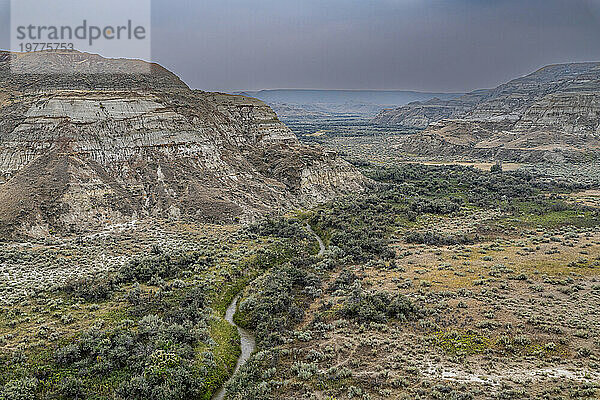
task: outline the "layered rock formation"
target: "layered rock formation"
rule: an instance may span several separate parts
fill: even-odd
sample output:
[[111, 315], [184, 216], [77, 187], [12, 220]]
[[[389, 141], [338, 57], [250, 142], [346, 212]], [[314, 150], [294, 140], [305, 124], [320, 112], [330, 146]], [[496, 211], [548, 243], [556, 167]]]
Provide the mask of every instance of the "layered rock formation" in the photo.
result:
[[[341, 193], [362, 190], [367, 182], [365, 178], [337, 156], [317, 148], [302, 146], [291, 132], [264, 103], [250, 98], [191, 90], [174, 75], [158, 65], [150, 65], [151, 74], [87, 74], [88, 68], [76, 67], [68, 74], [51, 75], [35, 74], [12, 74], [9, 68], [10, 54], [0, 52], [0, 233], [4, 236], [32, 235], [43, 236], [52, 232], [77, 234], [132, 220], [150, 218], [188, 219], [219, 222], [251, 219], [262, 214], [325, 200]], [[134, 71], [140, 61], [104, 59], [95, 55], [70, 53], [33, 53], [27, 63], [47, 62], [101, 69], [108, 62], [112, 70]]]
[[480, 90], [449, 101], [432, 100], [426, 103], [415, 103], [393, 110], [383, 111], [373, 122], [380, 125], [425, 129], [423, 133], [408, 137], [404, 146], [406, 151], [422, 154], [467, 155], [476, 157], [509, 159], [517, 161], [536, 161], [541, 160], [556, 161], [579, 157], [584, 153], [600, 149], [600, 63], [581, 63], [548, 66], [522, 78], [516, 79], [493, 90]]
[[487, 96], [489, 90], [480, 90], [459, 97], [455, 99], [445, 100], [435, 98], [425, 102], [412, 102], [405, 106], [392, 110], [385, 110], [379, 113], [373, 121], [376, 125], [391, 126], [412, 129], [425, 129], [431, 122], [439, 121], [443, 119], [461, 115], [469, 111], [477, 103]]

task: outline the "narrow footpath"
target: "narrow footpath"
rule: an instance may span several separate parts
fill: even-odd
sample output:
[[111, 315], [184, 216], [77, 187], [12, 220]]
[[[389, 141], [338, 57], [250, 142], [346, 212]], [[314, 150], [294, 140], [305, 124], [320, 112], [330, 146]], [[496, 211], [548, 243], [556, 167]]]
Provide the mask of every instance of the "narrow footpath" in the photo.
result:
[[[255, 337], [248, 331], [236, 325], [233, 319], [240, 296], [237, 295], [226, 310], [225, 319], [231, 325], [236, 327], [241, 338], [241, 354], [237, 361], [236, 366], [232, 375], [227, 382], [229, 382], [231, 379], [248, 360], [256, 348], [256, 344]], [[320, 249], [318, 255], [319, 256], [323, 256], [326, 248], [321, 238], [313, 230], [307, 223], [305, 228], [315, 237], [319, 244]], [[223, 385], [215, 394], [212, 399], [215, 400], [223, 400], [225, 396], [225, 385]]]
[[[226, 311], [225, 320], [232, 325], [236, 327], [241, 338], [241, 354], [237, 361], [236, 366], [232, 375], [228, 381], [231, 379], [248, 360], [253, 352], [255, 351], [256, 347], [255, 337], [248, 331], [236, 325], [233, 319], [239, 299], [239, 294], [233, 300]], [[213, 400], [223, 400], [225, 395], [225, 385], [217, 391], [213, 397]]]

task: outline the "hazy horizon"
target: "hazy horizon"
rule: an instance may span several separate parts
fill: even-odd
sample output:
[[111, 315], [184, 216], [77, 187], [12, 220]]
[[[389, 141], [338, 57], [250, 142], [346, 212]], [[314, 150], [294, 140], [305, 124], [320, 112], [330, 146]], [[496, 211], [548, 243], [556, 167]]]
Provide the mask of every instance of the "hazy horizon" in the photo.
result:
[[433, 91], [423, 91], [408, 89], [371, 89], [367, 88], [363, 89], [330, 88], [298, 88], [283, 87], [279, 88], [269, 88], [247, 89], [235, 89], [228, 92], [249, 92], [272, 91], [337, 91], [360, 92], [404, 92], [427, 93], [459, 94], [464, 92], [455, 92]]

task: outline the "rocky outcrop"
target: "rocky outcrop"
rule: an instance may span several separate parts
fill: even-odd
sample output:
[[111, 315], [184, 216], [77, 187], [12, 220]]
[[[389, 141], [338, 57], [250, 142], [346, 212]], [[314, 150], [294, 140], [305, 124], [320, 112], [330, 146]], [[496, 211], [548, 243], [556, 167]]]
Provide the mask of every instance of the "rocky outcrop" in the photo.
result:
[[413, 102], [403, 107], [392, 110], [382, 110], [373, 121], [376, 125], [391, 126], [409, 129], [425, 129], [430, 123], [442, 120], [442, 119], [455, 117], [463, 114], [472, 109], [475, 105], [489, 94], [489, 90], [483, 90], [470, 93], [451, 100], [444, 100], [437, 98], [424, 102]]
[[600, 134], [600, 95], [596, 92], [563, 92], [548, 95], [532, 104], [523, 114], [512, 128], [516, 132], [560, 132], [572, 135], [581, 139], [582, 145], [588, 140], [588, 136], [592, 137]]
[[450, 101], [434, 101], [426, 103], [416, 103], [394, 110], [385, 110], [373, 122], [382, 125], [396, 125], [426, 130], [406, 139], [405, 150], [424, 155], [465, 155], [488, 158], [501, 158], [515, 160], [534, 160], [564, 158], [569, 159], [582, 157], [582, 153], [595, 152], [600, 148], [600, 63], [582, 63], [576, 64], [552, 65], [493, 89], [474, 92]]
[[[450, 100], [440, 100], [436, 99], [426, 102], [414, 102], [394, 110], [384, 110], [372, 121], [376, 124], [387, 125], [395, 125], [418, 128], [425, 128], [432, 122], [436, 122], [446, 119], [462, 119], [482, 121], [517, 120], [537, 101], [552, 93], [577, 92], [596, 92], [600, 70], [600, 63], [578, 63], [547, 66], [529, 75], [513, 80], [494, 89], [478, 90]], [[425, 120], [429, 122], [425, 127], [422, 122], [412, 125], [411, 118], [418, 121]]]
[[[251, 98], [191, 90], [174, 75], [156, 65], [151, 65], [152, 74], [85, 74], [85, 70], [68, 75], [26, 76], [11, 74], [7, 65], [10, 55], [0, 53], [0, 188], [0, 231], [5, 236], [28, 235], [43, 236], [52, 232], [78, 234], [105, 226], [146, 218], [189, 219], [216, 222], [248, 220], [264, 214], [325, 200], [341, 193], [363, 190], [368, 180], [333, 153], [301, 145], [293, 134], [263, 102]], [[89, 62], [130, 64], [138, 61], [104, 59], [79, 53], [42, 53], [31, 56], [52, 62], [65, 63], [92, 58]]]

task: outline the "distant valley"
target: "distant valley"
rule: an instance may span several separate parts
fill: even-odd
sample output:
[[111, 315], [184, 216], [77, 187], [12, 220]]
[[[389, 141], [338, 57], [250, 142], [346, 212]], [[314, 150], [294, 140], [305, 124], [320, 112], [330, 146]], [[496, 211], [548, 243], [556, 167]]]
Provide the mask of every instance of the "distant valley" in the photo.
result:
[[234, 94], [258, 98], [271, 106], [274, 110], [283, 120], [296, 119], [345, 117], [350, 118], [372, 118], [379, 113], [382, 109], [401, 106], [416, 101], [427, 101], [435, 98], [441, 100], [450, 100], [462, 95], [458, 93], [431, 93], [411, 91], [343, 90], [280, 89], [268, 90], [236, 92]]
[[375, 117], [384, 109], [396, 108], [417, 101], [449, 101], [460, 96], [460, 93], [432, 93], [411, 91], [377, 90], [322, 90], [300, 89], [275, 89], [269, 90], [234, 92], [234, 94], [257, 98], [268, 104], [279, 117], [302, 141], [311, 142], [318, 141], [319, 137], [326, 135], [334, 137], [345, 136], [359, 136], [390, 132], [399, 133], [405, 133], [406, 129], [396, 129], [392, 127], [379, 127], [372, 124], [371, 120]]
[[596, 156], [600, 149], [600, 63], [573, 63], [551, 65], [491, 89], [480, 89], [465, 94], [443, 93], [423, 93], [406, 91], [294, 90], [267, 90], [244, 93], [248, 96], [259, 98], [271, 106], [281, 119], [303, 142], [316, 142], [356, 158], [364, 158], [381, 161], [383, 157], [389, 159], [412, 159], [421, 157], [443, 160], [469, 160], [490, 161], [499, 160], [524, 163], [582, 161]]

